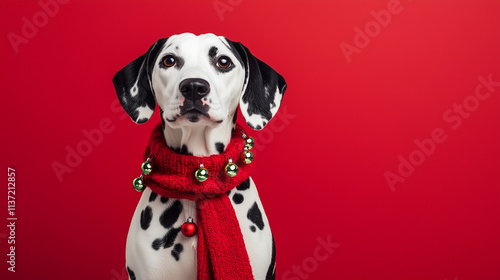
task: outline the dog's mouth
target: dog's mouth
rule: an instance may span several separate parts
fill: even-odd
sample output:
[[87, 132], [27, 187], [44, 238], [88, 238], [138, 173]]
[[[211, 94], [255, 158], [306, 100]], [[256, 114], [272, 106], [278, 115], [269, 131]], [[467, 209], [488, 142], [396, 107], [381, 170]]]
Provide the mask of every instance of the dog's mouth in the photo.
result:
[[223, 122], [223, 119], [217, 119], [208, 112], [212, 108], [207, 104], [206, 100], [194, 100], [196, 101], [188, 100], [183, 100], [183, 101], [177, 110], [177, 114], [171, 118], [165, 118], [166, 122], [172, 123], [176, 122], [179, 118], [187, 120], [192, 123], [196, 123], [203, 119], [213, 122], [218, 124]]
[[201, 112], [200, 111], [195, 109], [192, 109], [180, 114], [183, 116], [187, 118], [190, 122], [195, 123], [199, 121], [201, 116], [205, 116], [205, 117], [209, 118], [208, 114]]
[[179, 107], [180, 111], [180, 116], [182, 116], [186, 117], [189, 121], [194, 123], [199, 121], [201, 116], [203, 116], [209, 119], [210, 119], [208, 112], [210, 108], [210, 106], [205, 104], [202, 102], [198, 100], [194, 101], [194, 102], [190, 100], [185, 100], [183, 105]]

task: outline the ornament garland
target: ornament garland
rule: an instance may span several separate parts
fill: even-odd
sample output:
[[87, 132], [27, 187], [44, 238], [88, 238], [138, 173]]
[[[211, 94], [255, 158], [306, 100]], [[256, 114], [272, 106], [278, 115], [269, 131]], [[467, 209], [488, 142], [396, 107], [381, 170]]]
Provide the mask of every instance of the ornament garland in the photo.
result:
[[[152, 154], [141, 165], [142, 174], [138, 177], [133, 180], [133, 186], [136, 191], [140, 192], [144, 191], [146, 187], [144, 183], [144, 175], [149, 175], [153, 170], [153, 165], [151, 164]], [[255, 143], [253, 138], [243, 133], [242, 137], [245, 141], [244, 150], [241, 154], [241, 159], [245, 164], [249, 164], [253, 161], [254, 157], [253, 153], [250, 151], [254, 146]], [[190, 237], [194, 236], [197, 232], [197, 227], [196, 223], [194, 223], [193, 219], [190, 215], [186, 221], [181, 227], [181, 231], [186, 237]], [[228, 157], [228, 163], [225, 165], [224, 170], [227, 176], [231, 177], [235, 177], [238, 173], [238, 165], [233, 162], [232, 158]], [[195, 172], [194, 176], [201, 184], [208, 179], [210, 175], [208, 170], [204, 166], [202, 162], [199, 168]]]

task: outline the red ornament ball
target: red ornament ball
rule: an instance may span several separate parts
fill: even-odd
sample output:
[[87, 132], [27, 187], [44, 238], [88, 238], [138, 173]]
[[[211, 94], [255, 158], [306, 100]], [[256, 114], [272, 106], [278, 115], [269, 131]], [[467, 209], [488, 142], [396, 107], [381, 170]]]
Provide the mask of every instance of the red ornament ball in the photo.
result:
[[190, 237], [194, 236], [197, 232], [197, 227], [195, 223], [191, 222], [186, 222], [182, 225], [181, 230], [181, 231], [185, 236]]

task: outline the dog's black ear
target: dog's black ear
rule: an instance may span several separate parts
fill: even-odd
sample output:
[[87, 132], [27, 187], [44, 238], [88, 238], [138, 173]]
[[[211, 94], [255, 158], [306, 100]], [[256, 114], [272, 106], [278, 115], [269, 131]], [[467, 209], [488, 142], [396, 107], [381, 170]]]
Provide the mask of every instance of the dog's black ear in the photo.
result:
[[240, 109], [247, 123], [252, 129], [261, 130], [276, 114], [280, 106], [287, 85], [283, 77], [269, 66], [252, 55], [248, 49], [242, 44], [238, 42], [234, 42], [227, 40], [230, 44], [238, 53], [245, 68], [245, 80], [243, 88], [243, 93], [240, 102]]
[[114, 76], [113, 81], [117, 95], [122, 106], [133, 121], [139, 124], [146, 122], [152, 115], [156, 106], [155, 98], [151, 83], [151, 76], [154, 64], [158, 55], [168, 38], [164, 38], [159, 40], [149, 48], [147, 52], [130, 63], [122, 69]]

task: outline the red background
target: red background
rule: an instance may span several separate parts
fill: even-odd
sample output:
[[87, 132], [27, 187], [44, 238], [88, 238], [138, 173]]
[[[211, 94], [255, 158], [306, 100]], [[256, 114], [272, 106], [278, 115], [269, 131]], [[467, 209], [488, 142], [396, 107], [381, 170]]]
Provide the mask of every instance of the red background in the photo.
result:
[[[392, 0], [368, 1], [139, 1], [73, 1], [59, 5], [59, 10], [44, 23], [41, 6], [35, 1], [0, 1], [1, 160], [3, 170], [1, 223], [7, 224], [7, 166], [16, 169], [16, 274], [7, 270], [7, 228], [0, 226], [1, 279], [124, 279], [125, 242], [130, 221], [140, 195], [133, 190], [130, 180], [139, 175], [142, 153], [152, 128], [159, 120], [157, 111], [152, 121], [140, 126], [123, 117], [123, 111], [115, 109], [116, 96], [111, 79], [119, 69], [143, 53], [159, 38], [184, 32], [203, 33], [211, 32], [243, 43], [257, 56], [283, 75], [288, 85], [281, 111], [264, 131], [250, 133], [257, 138], [255, 179], [277, 243], [277, 279], [422, 279], [431, 280], [500, 279], [500, 87], [496, 86], [490, 97], [474, 105], [474, 95], [480, 76], [500, 82], [500, 1], [400, 1], [400, 13], [392, 15], [390, 22], [379, 30], [372, 26], [370, 42], [351, 55], [349, 64], [340, 47], [342, 41], [355, 46], [355, 27], [363, 28], [375, 19], [370, 12], [385, 9]], [[442, 129], [446, 136], [414, 171], [391, 189], [383, 174], [388, 171], [398, 175], [399, 155], [408, 160], [411, 153], [418, 162], [418, 147], [414, 141], [429, 138], [436, 127]], [[113, 128], [71, 172], [64, 173], [60, 183], [52, 167], [54, 161], [66, 165], [67, 147], [75, 149], [87, 140], [82, 132], [97, 129], [103, 120]], [[8, 34], [23, 36], [23, 16], [31, 23], [38, 12], [40, 28], [15, 51]], [[459, 120], [448, 121], [442, 116], [456, 104], [463, 104], [464, 100], [477, 107]], [[314, 253], [319, 244], [317, 238], [340, 244], [326, 260], [318, 260]], [[231, 8], [219, 15], [214, 6], [223, 2]]]

